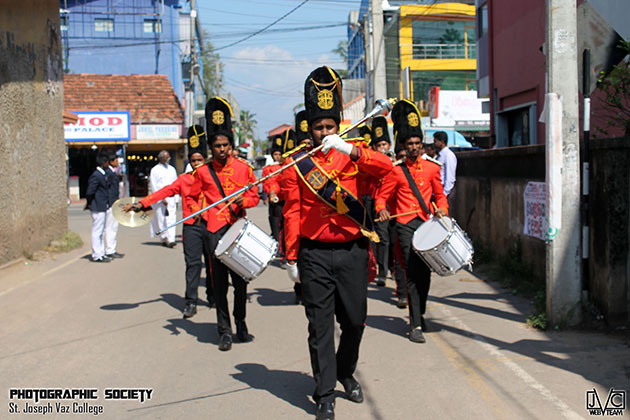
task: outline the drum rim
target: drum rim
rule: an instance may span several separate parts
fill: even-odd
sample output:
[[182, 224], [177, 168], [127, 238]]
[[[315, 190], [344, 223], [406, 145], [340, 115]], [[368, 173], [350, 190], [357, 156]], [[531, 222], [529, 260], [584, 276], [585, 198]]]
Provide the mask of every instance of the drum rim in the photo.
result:
[[244, 219], [245, 223], [239, 232], [236, 238], [224, 251], [219, 254], [216, 253], [216, 250], [222, 242], [224, 238], [221, 238], [217, 244], [216, 248], [214, 253], [217, 258], [221, 255], [225, 255], [226, 254], [233, 249], [242, 237], [245, 232], [247, 227], [251, 222], [249, 218], [245, 216], [243, 217], [238, 219], [231, 225], [229, 226], [232, 226], [238, 222], [238, 220]]
[[[432, 251], [437, 249], [443, 245], [444, 243], [448, 241], [455, 232], [455, 230], [453, 227], [453, 223], [456, 224], [455, 220], [447, 216], [444, 217], [447, 218], [451, 221], [451, 226], [448, 230], [448, 234], [447, 235], [443, 240], [433, 247], [426, 249], [420, 250], [415, 247], [413, 241], [413, 235], [412, 238], [412, 248], [418, 252], [423, 252]], [[422, 225], [421, 225], [414, 232], [414, 236], [416, 235], [415, 234]], [[434, 219], [434, 217], [432, 217], [428, 220], [430, 220]], [[439, 219], [438, 222], [439, 224]]]

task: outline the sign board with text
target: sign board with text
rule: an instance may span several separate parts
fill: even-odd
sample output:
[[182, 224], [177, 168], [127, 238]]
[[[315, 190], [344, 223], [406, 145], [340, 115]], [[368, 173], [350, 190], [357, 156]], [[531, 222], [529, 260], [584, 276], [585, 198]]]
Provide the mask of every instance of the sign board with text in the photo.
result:
[[78, 118], [76, 124], [64, 124], [64, 135], [67, 142], [80, 141], [126, 141], [130, 140], [130, 113], [127, 111], [72, 111], [72, 113], [77, 114]]
[[524, 234], [530, 236], [545, 240], [547, 231], [546, 210], [546, 186], [544, 182], [529, 182], [527, 185], [523, 194], [524, 202]]
[[136, 138], [144, 140], [169, 139], [180, 139], [180, 125], [135, 125], [136, 131]]

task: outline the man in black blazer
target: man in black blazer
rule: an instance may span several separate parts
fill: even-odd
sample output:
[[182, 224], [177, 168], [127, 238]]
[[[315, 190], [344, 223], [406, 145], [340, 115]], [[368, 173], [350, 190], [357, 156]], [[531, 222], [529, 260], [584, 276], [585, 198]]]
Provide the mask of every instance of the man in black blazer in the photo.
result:
[[110, 208], [106, 211], [105, 234], [105, 255], [110, 258], [121, 258], [125, 255], [116, 251], [117, 245], [117, 233], [119, 224], [113, 216], [112, 207], [115, 201], [119, 199], [119, 178], [115, 171], [118, 166], [118, 156], [113, 152], [108, 154], [109, 162], [106, 172], [106, 176], [108, 184], [108, 199]]
[[92, 226], [92, 262], [111, 262], [111, 258], [105, 255], [105, 250], [104, 237], [107, 211], [111, 209], [109, 194], [108, 180], [106, 175], [106, 171], [109, 166], [109, 154], [100, 152], [96, 159], [97, 167], [88, 180], [88, 186], [86, 194], [86, 209], [90, 209], [93, 223]]

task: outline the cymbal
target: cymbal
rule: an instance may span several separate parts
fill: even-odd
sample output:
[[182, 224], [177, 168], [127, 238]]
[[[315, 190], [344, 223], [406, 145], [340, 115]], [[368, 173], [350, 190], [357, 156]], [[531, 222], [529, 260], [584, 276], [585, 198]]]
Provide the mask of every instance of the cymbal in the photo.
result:
[[149, 208], [139, 212], [135, 212], [132, 210], [128, 212], [123, 211], [123, 206], [136, 203], [141, 200], [137, 197], [123, 197], [114, 202], [112, 206], [112, 213], [114, 217], [121, 225], [129, 227], [136, 227], [145, 225], [149, 223], [153, 216], [153, 209]]

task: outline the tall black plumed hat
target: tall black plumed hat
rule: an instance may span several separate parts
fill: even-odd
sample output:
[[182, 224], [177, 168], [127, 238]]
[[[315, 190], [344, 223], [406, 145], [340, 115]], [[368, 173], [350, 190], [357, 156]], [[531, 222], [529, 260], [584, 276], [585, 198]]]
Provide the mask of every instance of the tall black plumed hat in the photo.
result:
[[402, 146], [406, 140], [411, 137], [416, 137], [423, 138], [422, 129], [419, 110], [413, 102], [406, 100], [400, 100], [394, 106], [392, 112], [392, 118], [394, 126], [394, 138], [397, 144], [400, 143]]
[[305, 83], [305, 104], [307, 119], [310, 127], [314, 121], [323, 118], [331, 118], [338, 123], [340, 122], [343, 107], [342, 88], [342, 81], [338, 74], [332, 69], [326, 66], [315, 69], [308, 77]]
[[283, 147], [284, 143], [283, 134], [279, 134], [274, 136], [273, 137], [271, 141], [273, 141], [272, 142], [269, 153], [272, 154], [276, 151], [278, 151], [283, 154]]
[[377, 142], [385, 141], [391, 144], [391, 141], [389, 136], [387, 119], [382, 116], [376, 116], [372, 121], [372, 140], [374, 144], [379, 143]]
[[283, 153], [289, 152], [295, 148], [298, 144], [296, 141], [296, 134], [295, 130], [291, 129], [288, 129], [282, 134], [283, 138], [283, 147], [282, 149]]
[[372, 139], [372, 132], [369, 126], [365, 125], [364, 125], [360, 127], [359, 128], [359, 136], [363, 138], [365, 142], [369, 145], [371, 143]]
[[210, 146], [218, 135], [225, 135], [229, 140], [231, 145], [234, 146], [234, 136], [232, 128], [232, 122], [233, 112], [229, 103], [224, 99], [220, 97], [214, 97], [207, 102], [205, 110], [207, 136]]
[[194, 125], [189, 127], [187, 132], [188, 146], [188, 157], [195, 153], [201, 153], [206, 159], [208, 152], [207, 138], [206, 133], [201, 125]]
[[295, 119], [295, 124], [296, 140], [298, 144], [303, 140], [310, 138], [309, 136], [308, 129], [309, 126], [307, 117], [306, 110], [302, 110], [296, 114]]

